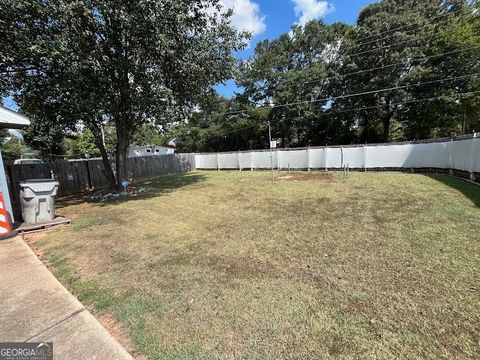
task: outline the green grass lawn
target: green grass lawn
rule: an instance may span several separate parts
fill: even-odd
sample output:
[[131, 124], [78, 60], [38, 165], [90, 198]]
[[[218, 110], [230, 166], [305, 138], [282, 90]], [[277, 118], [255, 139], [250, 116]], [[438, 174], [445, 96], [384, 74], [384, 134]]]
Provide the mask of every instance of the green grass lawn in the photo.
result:
[[339, 174], [332, 174], [331, 179], [271, 181], [271, 172], [198, 172], [187, 175], [162, 178], [145, 183], [150, 190], [147, 196], [123, 201], [102, 203], [72, 202], [59, 206], [58, 213], [72, 218], [73, 226], [50, 234], [35, 244], [47, 257], [55, 275], [100, 318], [106, 314], [123, 330], [129, 348], [136, 357], [152, 359], [225, 359], [416, 358], [480, 358], [480, 188], [454, 178], [393, 173], [353, 173], [345, 183]]

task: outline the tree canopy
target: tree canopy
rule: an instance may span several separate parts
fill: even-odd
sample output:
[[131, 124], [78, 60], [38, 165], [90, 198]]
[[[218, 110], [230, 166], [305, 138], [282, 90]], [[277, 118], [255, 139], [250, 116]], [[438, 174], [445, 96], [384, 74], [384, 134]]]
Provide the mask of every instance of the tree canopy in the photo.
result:
[[[479, 58], [480, 42], [478, 2], [462, 0], [384, 0], [365, 7], [361, 12], [354, 27], [341, 23], [327, 24], [320, 20], [314, 20], [304, 26], [294, 26], [291, 31], [273, 40], [264, 40], [257, 45], [253, 56], [241, 64], [237, 82], [244, 90], [228, 103], [236, 108], [203, 109], [196, 117], [203, 120], [189, 123], [181, 133], [176, 129], [180, 142], [197, 145], [187, 147], [201, 151], [222, 150], [243, 150], [250, 144], [263, 148], [268, 146], [265, 123], [271, 121], [274, 138], [284, 147], [384, 142], [460, 135], [479, 129]], [[210, 133], [226, 135], [214, 137]]]
[[[146, 123], [159, 124], [184, 120], [191, 112], [200, 97], [211, 91], [213, 86], [233, 76], [235, 58], [232, 52], [243, 47], [248, 34], [237, 32], [230, 24], [231, 11], [223, 11], [218, 0], [162, 1], [142, 0], [130, 1], [92, 0], [77, 1], [57, 0], [4, 0], [0, 5], [1, 42], [0, 79], [1, 89], [10, 91], [23, 112], [32, 117], [35, 137], [41, 138], [39, 130], [46, 127], [55, 132], [57, 128], [71, 132], [80, 121], [91, 131], [103, 158], [108, 177], [113, 185], [115, 180], [101, 136], [101, 127], [106, 124], [112, 124], [116, 132], [116, 182], [128, 177], [126, 162], [127, 149], [134, 133]], [[53, 137], [46, 129], [44, 137]]]

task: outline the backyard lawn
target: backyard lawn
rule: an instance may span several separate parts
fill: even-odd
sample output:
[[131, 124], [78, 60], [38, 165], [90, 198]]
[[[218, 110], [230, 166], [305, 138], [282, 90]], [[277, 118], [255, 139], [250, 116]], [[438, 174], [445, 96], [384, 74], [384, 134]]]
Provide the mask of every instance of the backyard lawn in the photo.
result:
[[167, 177], [146, 182], [147, 195], [133, 199], [97, 203], [71, 200], [67, 203], [59, 203], [57, 212], [74, 220], [71, 227], [51, 233], [32, 245], [41, 252], [58, 279], [83, 302], [134, 355], [141, 359], [238, 359], [403, 358], [480, 358], [480, 187], [449, 177], [391, 173], [352, 173], [345, 183], [339, 173], [323, 174], [280, 174], [281, 180], [272, 182], [270, 172], [196, 172], [188, 175]]

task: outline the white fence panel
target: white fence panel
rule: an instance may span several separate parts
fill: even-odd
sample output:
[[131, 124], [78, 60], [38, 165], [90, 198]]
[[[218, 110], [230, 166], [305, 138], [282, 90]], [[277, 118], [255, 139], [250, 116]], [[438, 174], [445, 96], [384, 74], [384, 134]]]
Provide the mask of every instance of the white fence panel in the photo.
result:
[[238, 157], [238, 153], [219, 153], [218, 156], [218, 168], [221, 169], [237, 169], [239, 168]]
[[472, 164], [470, 168], [470, 171], [475, 172], [479, 172], [480, 174], [480, 139], [473, 139], [475, 140], [470, 140], [471, 144], [471, 154], [470, 156], [472, 160]]
[[196, 167], [199, 169], [217, 169], [217, 155], [218, 154], [215, 153], [211, 154], [197, 154], [195, 155], [195, 159]]
[[249, 169], [253, 168], [252, 165], [252, 153], [250, 152], [242, 152], [240, 153], [239, 154], [239, 161], [240, 169]]
[[292, 150], [290, 151], [278, 151], [279, 161], [279, 167], [282, 169], [306, 169], [309, 167], [308, 160], [308, 150]]
[[327, 148], [327, 168], [342, 168], [342, 149], [340, 148]]
[[365, 155], [364, 148], [362, 147], [354, 147], [350, 148], [343, 148], [343, 164], [344, 166], [348, 165], [348, 167], [353, 168], [364, 168], [365, 166]]
[[449, 148], [448, 143], [442, 143], [415, 144], [409, 158], [410, 163], [408, 167], [415, 168], [435, 168], [448, 169], [450, 166], [450, 160], [449, 162], [450, 155], [448, 150]]
[[[253, 168], [256, 169], [266, 169], [271, 168], [272, 164], [271, 153], [270, 151], [267, 151], [263, 152], [252, 152], [252, 160]], [[272, 152], [273, 159], [273, 163], [274, 167], [276, 167], [277, 161], [277, 157], [276, 152]]]
[[376, 146], [366, 146], [366, 168], [407, 168], [411, 167], [409, 163], [410, 155], [413, 149], [414, 145], [407, 144], [407, 145]]
[[459, 141], [452, 143], [451, 160], [453, 169], [462, 170], [462, 171], [479, 172], [480, 170], [480, 139], [473, 139], [469, 140]]
[[325, 169], [326, 167], [326, 150], [325, 148], [321, 149], [313, 148], [315, 149], [309, 149], [309, 168], [316, 169]]

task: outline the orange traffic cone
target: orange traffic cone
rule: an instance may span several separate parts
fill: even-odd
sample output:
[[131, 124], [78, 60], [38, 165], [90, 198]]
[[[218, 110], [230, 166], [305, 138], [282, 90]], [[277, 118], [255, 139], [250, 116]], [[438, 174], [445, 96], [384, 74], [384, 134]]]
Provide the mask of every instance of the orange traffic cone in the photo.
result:
[[0, 192], [0, 240], [3, 239], [9, 238], [16, 235], [17, 233], [16, 231], [12, 231], [12, 228], [10, 222], [10, 218], [6, 209], [5, 201], [4, 200], [3, 193]]

